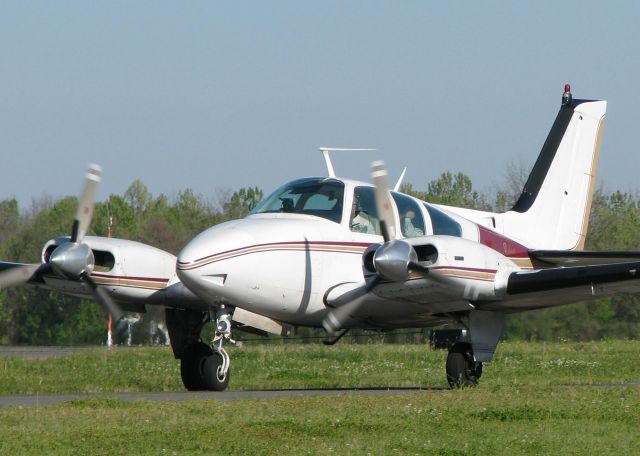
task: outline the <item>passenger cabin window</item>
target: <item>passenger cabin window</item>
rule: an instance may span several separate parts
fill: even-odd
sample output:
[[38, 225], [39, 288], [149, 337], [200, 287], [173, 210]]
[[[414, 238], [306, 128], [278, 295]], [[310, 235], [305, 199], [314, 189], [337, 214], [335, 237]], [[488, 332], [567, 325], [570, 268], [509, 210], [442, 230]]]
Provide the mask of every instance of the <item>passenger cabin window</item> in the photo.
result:
[[419, 206], [412, 198], [402, 194], [391, 192], [392, 196], [396, 204], [398, 210], [400, 221], [400, 227], [403, 237], [407, 238], [423, 236], [425, 235], [425, 224], [423, 216]]
[[428, 212], [431, 219], [434, 235], [447, 235], [459, 237], [462, 237], [462, 229], [459, 223], [449, 216], [440, 210], [428, 204], [424, 204], [424, 205]]
[[342, 218], [344, 191], [344, 184], [336, 179], [326, 178], [305, 178], [288, 183], [278, 189], [258, 204], [250, 213], [254, 214], [267, 213], [293, 213], [318, 216], [340, 224]]
[[374, 191], [373, 187], [355, 187], [350, 218], [350, 227], [351, 231], [355, 232], [381, 235], [380, 225], [375, 202]]

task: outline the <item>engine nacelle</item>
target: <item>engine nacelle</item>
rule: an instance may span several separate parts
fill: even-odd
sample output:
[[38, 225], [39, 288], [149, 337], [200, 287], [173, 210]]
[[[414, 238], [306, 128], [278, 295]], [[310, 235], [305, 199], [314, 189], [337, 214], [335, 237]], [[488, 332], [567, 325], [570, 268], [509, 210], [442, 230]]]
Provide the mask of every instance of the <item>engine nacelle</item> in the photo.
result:
[[365, 250], [362, 255], [362, 259], [363, 275], [366, 277], [377, 273], [373, 261], [376, 251], [383, 245], [379, 243], [375, 243], [370, 245]]
[[[90, 247], [94, 260], [91, 276], [97, 284], [102, 286], [119, 302], [125, 302], [164, 304], [167, 300], [194, 299], [193, 295], [180, 284], [175, 273], [176, 257], [160, 249], [138, 242], [113, 238], [86, 236], [82, 242]], [[85, 284], [64, 280], [50, 275], [43, 278], [48, 286], [68, 293], [81, 295], [90, 294]], [[42, 262], [48, 262], [51, 254], [58, 246], [69, 242], [70, 237], [60, 237], [46, 242], [42, 252]]]
[[425, 276], [426, 279], [445, 284], [451, 290], [454, 295], [471, 300], [488, 300], [500, 298], [505, 292], [509, 273], [519, 269], [512, 261], [500, 253], [482, 244], [462, 238], [435, 235], [431, 236], [405, 240], [414, 247], [420, 264], [428, 267], [428, 272]]

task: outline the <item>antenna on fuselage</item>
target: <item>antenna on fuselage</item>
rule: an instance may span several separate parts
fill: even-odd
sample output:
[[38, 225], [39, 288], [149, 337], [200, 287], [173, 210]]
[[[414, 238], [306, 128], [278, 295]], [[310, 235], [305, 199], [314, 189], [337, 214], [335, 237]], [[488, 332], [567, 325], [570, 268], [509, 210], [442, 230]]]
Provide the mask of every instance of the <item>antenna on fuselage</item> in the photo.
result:
[[393, 191], [396, 192], [398, 192], [402, 183], [404, 179], [407, 168], [405, 167], [402, 172], [394, 187]]
[[331, 160], [329, 152], [341, 151], [339, 152], [352, 151], [374, 151], [377, 149], [363, 148], [338, 148], [320, 147], [319, 150], [322, 151], [326, 164], [329, 177], [336, 177], [336, 176]]

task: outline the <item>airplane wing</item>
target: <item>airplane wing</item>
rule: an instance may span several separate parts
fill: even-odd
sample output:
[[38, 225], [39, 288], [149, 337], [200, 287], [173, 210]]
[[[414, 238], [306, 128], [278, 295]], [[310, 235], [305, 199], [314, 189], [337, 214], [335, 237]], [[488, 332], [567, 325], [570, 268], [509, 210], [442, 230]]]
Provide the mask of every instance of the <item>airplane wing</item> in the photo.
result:
[[538, 262], [552, 266], [580, 266], [632, 262], [640, 262], [640, 251], [582, 251], [550, 250], [532, 250], [528, 252], [530, 257], [534, 262]]
[[[550, 268], [531, 271], [521, 271], [512, 273], [508, 278], [507, 293], [504, 300], [484, 304], [480, 303], [480, 308], [490, 310], [519, 311], [558, 306], [578, 301], [609, 297], [619, 293], [640, 293], [640, 261], [633, 262], [598, 264], [593, 265]], [[601, 260], [612, 258], [603, 255]]]
[[[398, 284], [384, 282], [366, 295], [364, 305], [355, 306], [349, 292], [330, 300], [330, 305], [342, 308], [339, 312], [346, 314], [345, 321], [350, 319], [374, 326], [385, 323], [395, 326], [417, 326], [430, 326], [438, 323], [438, 316], [455, 314], [473, 309], [510, 313], [551, 307], [609, 297], [622, 293], [640, 293], [640, 260], [631, 262], [562, 267], [513, 272], [508, 277], [506, 293], [501, 300], [480, 300], [452, 299], [454, 290], [443, 287], [422, 286], [431, 279], [427, 277]], [[397, 300], [393, 307], [386, 302], [375, 298], [384, 298]], [[402, 315], [407, 320], [403, 324]]]

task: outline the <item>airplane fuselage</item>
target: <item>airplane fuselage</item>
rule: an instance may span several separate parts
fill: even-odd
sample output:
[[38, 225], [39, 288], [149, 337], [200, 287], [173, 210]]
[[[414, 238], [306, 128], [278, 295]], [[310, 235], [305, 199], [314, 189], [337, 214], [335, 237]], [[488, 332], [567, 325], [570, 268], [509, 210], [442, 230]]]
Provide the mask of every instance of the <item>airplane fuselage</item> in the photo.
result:
[[[212, 304], [224, 302], [267, 317], [293, 325], [319, 326], [335, 299], [364, 283], [368, 273], [363, 268], [363, 255], [369, 246], [383, 242], [380, 234], [354, 231], [354, 189], [371, 188], [368, 184], [353, 181], [341, 180], [345, 190], [339, 205], [343, 209], [338, 221], [304, 213], [276, 212], [254, 213], [243, 219], [217, 225], [199, 234], [183, 249], [178, 258], [177, 269], [180, 280], [200, 298]], [[375, 306], [376, 310], [368, 318], [370, 326], [395, 327], [424, 325], [439, 319], [441, 313], [471, 310], [473, 306], [470, 301], [482, 299], [498, 299], [502, 290], [496, 288], [496, 275], [518, 269], [514, 262], [528, 259], [524, 246], [461, 217], [438, 210], [438, 217], [447, 217], [457, 228], [456, 234], [437, 235], [436, 221], [429, 214], [429, 206], [414, 198], [399, 194], [404, 202], [411, 198], [420, 221], [422, 242], [427, 235], [440, 245], [440, 257], [434, 265], [442, 280], [409, 277], [403, 284], [383, 283], [365, 299], [388, 302], [387, 306]], [[400, 218], [400, 208], [394, 208], [396, 216]], [[405, 238], [401, 232], [397, 238]]]

